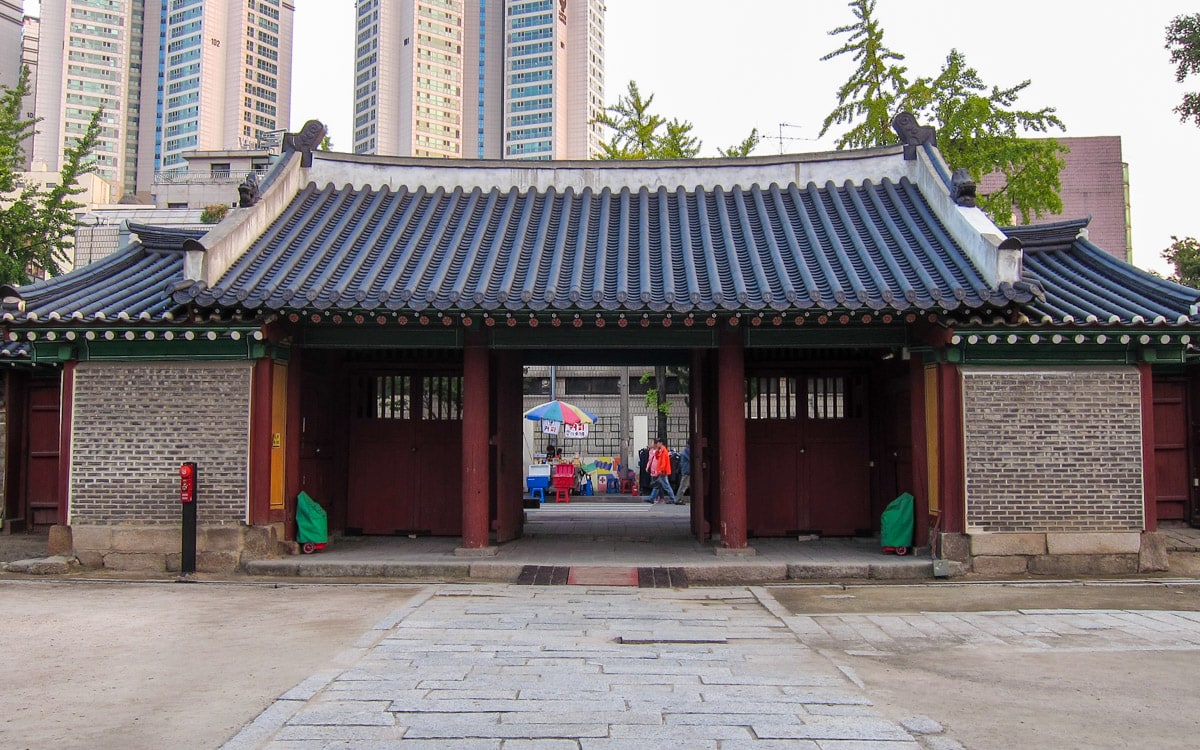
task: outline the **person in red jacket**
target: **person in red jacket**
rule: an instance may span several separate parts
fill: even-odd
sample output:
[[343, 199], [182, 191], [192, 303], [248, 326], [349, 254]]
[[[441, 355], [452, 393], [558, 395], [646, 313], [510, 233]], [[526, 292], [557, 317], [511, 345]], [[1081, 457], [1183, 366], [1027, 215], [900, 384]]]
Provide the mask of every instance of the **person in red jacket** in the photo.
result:
[[656, 439], [654, 443], [655, 447], [650, 455], [649, 462], [651, 466], [652, 482], [652, 489], [649, 500], [653, 502], [665, 502], [659, 498], [660, 494], [666, 498], [666, 502], [676, 504], [676, 498], [670, 482], [671, 470], [671, 464], [670, 453], [664, 441]]

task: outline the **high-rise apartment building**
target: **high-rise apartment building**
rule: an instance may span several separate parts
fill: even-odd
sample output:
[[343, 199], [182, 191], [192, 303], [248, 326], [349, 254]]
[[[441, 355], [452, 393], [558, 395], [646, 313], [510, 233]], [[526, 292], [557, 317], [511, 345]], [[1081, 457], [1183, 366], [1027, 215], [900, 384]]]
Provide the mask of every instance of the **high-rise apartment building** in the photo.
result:
[[603, 110], [603, 24], [605, 8], [602, 0], [357, 0], [353, 149], [358, 153], [438, 157], [541, 159], [588, 158], [599, 152], [601, 129], [591, 121]]
[[95, 156], [99, 174], [114, 184], [120, 194], [138, 193], [139, 199], [147, 199], [156, 172], [186, 167], [183, 155], [190, 151], [238, 148], [255, 142], [262, 134], [287, 128], [290, 110], [292, 25], [295, 6], [287, 0], [43, 0], [41, 4], [41, 58], [37, 81], [37, 114], [43, 118], [32, 151], [34, 160], [57, 170], [65, 146], [83, 133], [95, 108], [104, 108], [103, 125]]
[[[36, 87], [40, 38], [40, 21], [37, 17], [25, 16], [23, 23], [21, 46], [20, 65], [29, 69], [29, 93], [23, 98], [21, 114], [24, 119], [33, 119], [36, 115]], [[25, 160], [23, 168], [26, 172], [32, 168], [32, 136], [23, 145]]]
[[17, 84], [21, 63], [22, 29], [23, 12], [21, 0], [0, 0], [0, 85], [11, 89]]
[[268, 132], [287, 128], [290, 109], [292, 40], [294, 4], [279, 0], [162, 0], [159, 28], [157, 112], [161, 113], [162, 127], [155, 133], [154, 160], [157, 171], [183, 167], [185, 152], [255, 146]]

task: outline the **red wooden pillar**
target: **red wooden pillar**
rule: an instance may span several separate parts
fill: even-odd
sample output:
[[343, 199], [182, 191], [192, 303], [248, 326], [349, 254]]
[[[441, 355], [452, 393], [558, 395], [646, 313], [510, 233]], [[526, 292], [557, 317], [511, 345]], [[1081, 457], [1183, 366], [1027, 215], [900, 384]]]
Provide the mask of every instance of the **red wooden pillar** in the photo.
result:
[[718, 420], [721, 432], [721, 441], [718, 449], [720, 468], [720, 530], [722, 547], [728, 549], [747, 549], [747, 511], [745, 406], [744, 345], [740, 329], [722, 331], [718, 359], [717, 377], [718, 397]]
[[1142, 460], [1144, 507], [1144, 531], [1157, 531], [1157, 477], [1154, 392], [1152, 367], [1150, 363], [1144, 362], [1138, 364], [1140, 379], [1142, 441]]
[[[57, 524], [61, 526], [67, 526], [70, 498], [71, 437], [72, 431], [74, 383], [74, 377], [77, 361], [71, 360], [64, 363], [61, 377], [59, 446]], [[27, 522], [31, 527], [34, 519], [28, 518]]]
[[462, 446], [462, 549], [465, 554], [488, 548], [489, 534], [490, 422], [489, 417], [490, 367], [485, 335], [481, 332], [469, 331], [466, 335], [464, 358]]
[[706, 437], [708, 430], [705, 405], [705, 390], [707, 386], [704, 351], [698, 349], [691, 351], [689, 378], [689, 398], [691, 431], [690, 438], [690, 455], [691, 477], [689, 488], [692, 532], [701, 543], [708, 538], [709, 532], [706, 509], [707, 499], [705, 490], [707, 475], [705, 464], [707, 457], [707, 441]]
[[495, 358], [496, 407], [494, 444], [496, 487], [496, 519], [492, 522], [499, 543], [520, 537], [523, 515], [523, 496], [524, 468], [522, 458], [522, 400], [520, 351], [505, 350], [498, 353]]
[[965, 508], [965, 450], [963, 430], [963, 400], [961, 376], [957, 365], [952, 363], [938, 364], [938, 431], [939, 481], [943, 526], [943, 531], [960, 533], [966, 531]]
[[931, 509], [930, 486], [928, 480], [929, 457], [927, 442], [927, 430], [934, 428], [926, 422], [926, 409], [925, 366], [920, 355], [914, 353], [909, 364], [911, 429], [910, 436], [912, 451], [912, 491], [914, 495], [917, 523], [915, 544], [920, 547], [930, 542], [931, 529], [940, 528], [940, 507]]
[[271, 523], [270, 497], [271, 483], [271, 449], [273, 363], [269, 356], [253, 361], [252, 378], [249, 467], [250, 473], [249, 521], [251, 525], [265, 525]]

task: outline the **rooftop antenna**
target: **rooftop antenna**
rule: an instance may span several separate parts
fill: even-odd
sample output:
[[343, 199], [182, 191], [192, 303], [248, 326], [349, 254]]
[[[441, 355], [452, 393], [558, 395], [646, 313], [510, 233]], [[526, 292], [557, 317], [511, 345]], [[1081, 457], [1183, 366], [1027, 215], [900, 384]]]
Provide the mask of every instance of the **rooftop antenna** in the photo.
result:
[[781, 156], [784, 152], [784, 141], [816, 141], [817, 139], [813, 138], [793, 137], [784, 135], [784, 128], [801, 129], [803, 126], [791, 124], [784, 122], [778, 123], [778, 134], [777, 138], [779, 145], [779, 152]]

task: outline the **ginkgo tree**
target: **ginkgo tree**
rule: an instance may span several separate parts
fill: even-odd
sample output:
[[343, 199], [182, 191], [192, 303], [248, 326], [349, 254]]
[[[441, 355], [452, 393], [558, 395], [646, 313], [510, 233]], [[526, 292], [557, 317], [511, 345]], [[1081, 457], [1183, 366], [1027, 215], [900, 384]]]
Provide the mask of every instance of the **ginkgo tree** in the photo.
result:
[[846, 126], [835, 142], [838, 149], [883, 146], [899, 141], [890, 124], [897, 112], [912, 112], [919, 122], [936, 127], [939, 151], [953, 169], [966, 168], [977, 183], [987, 174], [1001, 175], [1001, 187], [979, 197], [979, 206], [999, 224], [1024, 223], [1041, 214], [1061, 212], [1059, 174], [1067, 148], [1050, 137], [1026, 137], [1066, 129], [1052, 106], [1029, 111], [1017, 108], [1017, 100], [1031, 82], [1027, 80], [1009, 87], [988, 86], [959, 50], [951, 49], [938, 75], [911, 77], [903, 54], [888, 47], [884, 41], [884, 31], [875, 14], [876, 0], [853, 0], [848, 4], [856, 21], [829, 31], [830, 36], [845, 36], [842, 46], [820, 58], [825, 61], [849, 55], [857, 65], [851, 76], [838, 90], [838, 105], [823, 119], [822, 136], [839, 126]]
[[[668, 119], [652, 110], [654, 95], [643, 96], [636, 82], [629, 81], [626, 93], [619, 98], [616, 104], [608, 106], [594, 121], [609, 128], [611, 133], [607, 141], [601, 143], [602, 151], [596, 158], [615, 160], [660, 159], [687, 159], [699, 156], [702, 143], [693, 133], [694, 127], [692, 122], [676, 118]], [[760, 139], [757, 129], [753, 129], [745, 139], [727, 149], [718, 148], [720, 156], [733, 158], [748, 156], [758, 144]]]

